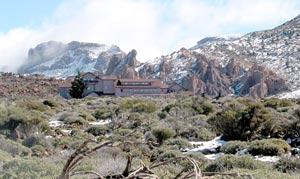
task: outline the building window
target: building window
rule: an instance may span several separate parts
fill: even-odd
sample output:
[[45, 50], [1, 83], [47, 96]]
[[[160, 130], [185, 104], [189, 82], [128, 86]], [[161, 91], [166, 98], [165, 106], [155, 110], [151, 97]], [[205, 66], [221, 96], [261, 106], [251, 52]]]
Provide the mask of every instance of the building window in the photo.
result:
[[123, 89], [121, 89], [121, 92], [123, 92]]

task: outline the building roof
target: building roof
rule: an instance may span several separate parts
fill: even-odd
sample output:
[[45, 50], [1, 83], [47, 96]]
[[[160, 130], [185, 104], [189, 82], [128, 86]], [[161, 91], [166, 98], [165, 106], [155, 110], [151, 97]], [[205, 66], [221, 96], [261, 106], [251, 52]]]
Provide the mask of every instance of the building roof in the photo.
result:
[[115, 76], [100, 76], [99, 78], [103, 80], [115, 80], [118, 78]]
[[124, 79], [120, 78], [119, 80], [121, 83], [124, 82], [161, 82], [157, 79]]
[[[129, 89], [131, 88], [146, 89], [157, 88], [164, 89], [168, 88], [168, 85], [164, 84], [162, 84], [160, 80], [156, 79], [118, 79], [118, 81], [115, 85], [116, 88], [125, 88]], [[150, 83], [150, 85], [149, 86], [139, 85], [122, 85], [122, 83], [141, 83], [143, 82]], [[121, 85], [118, 85], [118, 82], [122, 82], [121, 83]]]
[[188, 91], [188, 89], [179, 84], [175, 82], [173, 83], [170, 85], [169, 84], [169, 88], [171, 88], [175, 86], [179, 86], [181, 88], [186, 91]]

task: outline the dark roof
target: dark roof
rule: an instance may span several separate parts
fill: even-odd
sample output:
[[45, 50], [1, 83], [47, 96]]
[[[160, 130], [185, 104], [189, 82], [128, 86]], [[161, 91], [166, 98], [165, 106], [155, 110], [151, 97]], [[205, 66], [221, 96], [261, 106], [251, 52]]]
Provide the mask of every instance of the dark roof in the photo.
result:
[[[143, 89], [159, 88], [163, 89], [168, 88], [168, 85], [164, 84], [162, 84], [160, 80], [156, 79], [118, 79], [117, 83], [115, 83], [115, 87], [118, 88], [136, 88], [141, 89], [145, 88]], [[145, 86], [135, 85], [129, 86], [123, 85], [125, 86], [121, 85], [118, 85], [118, 82], [125, 83], [133, 83], [138, 82], [136, 83], [143, 82], [150, 83], [150, 86]]]

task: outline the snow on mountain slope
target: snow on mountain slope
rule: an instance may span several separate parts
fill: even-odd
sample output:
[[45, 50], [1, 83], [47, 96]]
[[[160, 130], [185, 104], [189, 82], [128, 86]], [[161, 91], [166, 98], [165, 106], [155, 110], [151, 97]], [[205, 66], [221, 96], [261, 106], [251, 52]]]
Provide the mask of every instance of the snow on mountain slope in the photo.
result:
[[192, 50], [202, 53], [209, 58], [218, 59], [222, 65], [226, 65], [229, 60], [233, 58], [242, 61], [257, 63], [275, 71], [284, 77], [287, 81], [291, 89], [296, 89], [300, 88], [300, 43], [299, 45], [300, 37], [300, 16], [297, 17], [273, 29], [264, 31], [252, 32], [234, 40], [224, 41], [220, 41], [201, 46], [195, 46]]
[[89, 43], [71, 42], [67, 44], [51, 41], [44, 43], [40, 44], [35, 48], [29, 51], [27, 63], [22, 66], [24, 67], [20, 69], [22, 73], [27, 73], [42, 74], [48, 76], [53, 76], [62, 77], [71, 76], [77, 73], [78, 70], [83, 72], [92, 71], [96, 71], [104, 73], [106, 72], [109, 62], [113, 55], [124, 53], [116, 46], [109, 46], [101, 44]]

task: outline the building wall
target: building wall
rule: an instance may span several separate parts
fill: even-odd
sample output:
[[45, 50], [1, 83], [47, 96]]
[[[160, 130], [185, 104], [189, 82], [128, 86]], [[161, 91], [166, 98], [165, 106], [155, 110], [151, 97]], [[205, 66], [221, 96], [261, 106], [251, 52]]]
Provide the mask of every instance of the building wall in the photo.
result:
[[95, 92], [95, 84], [87, 84], [86, 86], [87, 88], [85, 92], [85, 94], [89, 94], [90, 93]]
[[125, 89], [120, 88], [116, 88], [115, 93], [116, 96], [128, 97], [136, 94], [165, 94], [167, 93], [167, 89], [162, 89], [158, 88], [154, 89], [144, 88], [146, 89], [140, 88], [136, 89], [132, 88], [123, 88]]
[[103, 80], [99, 79], [98, 82], [97, 84], [96, 82], [95, 88], [95, 92], [103, 92]]
[[103, 80], [103, 94], [115, 94], [115, 88], [114, 84], [115, 80]]

